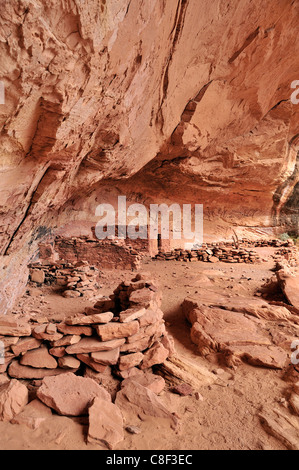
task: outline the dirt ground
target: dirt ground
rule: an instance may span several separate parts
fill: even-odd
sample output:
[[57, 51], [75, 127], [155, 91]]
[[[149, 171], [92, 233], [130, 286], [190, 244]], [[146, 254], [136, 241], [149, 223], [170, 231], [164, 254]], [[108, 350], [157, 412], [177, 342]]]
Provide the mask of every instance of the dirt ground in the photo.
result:
[[[282, 378], [282, 372], [264, 368], [254, 367], [244, 364], [234, 370], [221, 367], [224, 371], [221, 375], [221, 386], [218, 382], [213, 385], [200, 387], [198, 396], [180, 397], [166, 388], [161, 397], [168, 408], [179, 416], [180, 426], [175, 432], [162, 420], [149, 418], [143, 421], [136, 417], [132, 417], [131, 425], [138, 425], [141, 430], [140, 434], [132, 435], [125, 431], [125, 440], [114, 450], [285, 450], [284, 446], [277, 440], [266, 433], [260, 423], [258, 415], [264, 405], [286, 408], [284, 399], [287, 384]], [[200, 262], [184, 263], [173, 261], [163, 262], [144, 259], [141, 271], [147, 271], [158, 283], [163, 293], [162, 309], [165, 315], [166, 327], [175, 340], [176, 349], [179, 355], [203, 365], [215, 373], [220, 374], [219, 365], [199, 356], [195, 346], [190, 339], [190, 327], [181, 311], [181, 304], [185, 297], [195, 293], [200, 286], [241, 295], [248, 291], [253, 295], [260, 286], [273, 275], [274, 260], [269, 257], [269, 262], [255, 265], [248, 264], [204, 263]], [[0, 422], [0, 449], [71, 450], [85, 450], [104, 449], [104, 447], [86, 444], [87, 418], [72, 418], [59, 416], [54, 414], [37, 429], [33, 431], [26, 426]], [[25, 305], [38, 315], [56, 319], [82, 312], [86, 306], [92, 306], [95, 302], [82, 299], [66, 299], [47, 288], [30, 287], [30, 295], [26, 295], [20, 302], [20, 309]], [[132, 272], [110, 271], [102, 274], [100, 295], [109, 295], [121, 281], [133, 277]], [[275, 252], [270, 249], [256, 249], [262, 257], [268, 257]]]

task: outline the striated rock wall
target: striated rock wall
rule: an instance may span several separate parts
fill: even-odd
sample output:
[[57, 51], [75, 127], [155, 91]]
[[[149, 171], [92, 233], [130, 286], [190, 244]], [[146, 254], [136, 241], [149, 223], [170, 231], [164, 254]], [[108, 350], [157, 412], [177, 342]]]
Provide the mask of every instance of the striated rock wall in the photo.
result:
[[25, 264], [34, 258], [40, 241], [70, 220], [94, 221], [95, 205], [101, 202], [102, 192], [110, 188], [143, 203], [160, 202], [203, 203], [205, 207], [206, 231], [214, 236], [226, 230], [228, 235], [232, 224], [256, 227], [277, 225], [285, 205], [290, 214], [299, 177], [297, 167], [299, 146], [298, 133], [299, 106], [290, 101], [292, 81], [299, 79], [297, 28], [299, 13], [298, 1], [276, 0], [269, 2], [242, 0], [181, 0], [145, 2], [141, 0], [1, 0], [0, 19], [0, 80], [4, 86], [5, 103], [0, 105], [0, 251], [2, 265], [0, 271], [0, 311], [6, 312], [20, 293], [26, 277]]

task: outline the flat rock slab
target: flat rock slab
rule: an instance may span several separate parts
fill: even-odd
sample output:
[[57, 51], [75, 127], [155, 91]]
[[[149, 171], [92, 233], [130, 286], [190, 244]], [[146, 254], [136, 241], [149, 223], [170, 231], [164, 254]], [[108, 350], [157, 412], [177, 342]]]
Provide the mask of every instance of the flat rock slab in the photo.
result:
[[26, 386], [18, 381], [13, 379], [8, 382], [3, 384], [0, 388], [0, 421], [9, 421], [22, 411], [25, 406], [28, 402], [28, 390]]
[[111, 323], [104, 325], [100, 325], [95, 327], [96, 331], [98, 335], [102, 341], [108, 341], [114, 339], [119, 339], [128, 337], [133, 335], [137, 333], [139, 329], [139, 324], [137, 320], [127, 323]]
[[127, 422], [132, 419], [132, 415], [157, 417], [158, 418], [163, 418], [169, 421], [172, 428], [175, 429], [178, 424], [178, 420], [165, 406], [155, 393], [143, 386], [133, 380], [131, 380], [117, 393], [115, 403], [120, 409], [125, 417]]
[[119, 318], [121, 323], [126, 323], [137, 319], [141, 317], [146, 313], [146, 309], [144, 308], [130, 308], [130, 309], [123, 311], [119, 314]]
[[63, 374], [65, 374], [67, 371], [63, 369], [57, 368], [54, 369], [36, 368], [19, 364], [18, 359], [11, 362], [8, 368], [8, 375], [11, 377], [21, 379], [42, 379], [47, 376], [53, 376]]
[[101, 351], [110, 351], [117, 348], [121, 346], [126, 342], [124, 338], [108, 341], [102, 341], [98, 338], [88, 337], [87, 338], [83, 338], [76, 344], [70, 346], [65, 349], [68, 354], [72, 354], [91, 353]]
[[263, 320], [254, 318], [238, 311], [233, 311], [223, 308], [205, 306], [201, 305], [201, 300], [189, 299], [185, 299], [183, 305], [183, 309], [188, 320], [192, 323], [191, 334], [191, 339], [198, 347], [201, 354], [206, 355], [212, 351], [217, 352], [222, 352], [229, 366], [237, 365], [241, 360], [245, 360], [251, 364], [257, 366], [263, 366], [271, 368], [282, 369], [285, 365], [288, 358], [287, 352], [272, 343], [269, 333]]
[[100, 313], [89, 315], [83, 315], [72, 317], [67, 318], [65, 321], [66, 324], [72, 326], [83, 326], [97, 324], [107, 324], [113, 319], [114, 315], [112, 312], [107, 312], [105, 313]]
[[79, 377], [72, 373], [67, 373], [62, 376], [54, 377], [47, 377], [43, 379], [43, 383], [37, 392], [37, 397], [44, 403], [55, 410], [58, 414], [68, 416], [79, 416], [88, 414], [88, 409], [96, 396], [108, 403], [111, 402], [111, 396], [103, 387], [99, 385], [93, 380], [89, 378]]
[[19, 361], [21, 365], [30, 366], [30, 367], [39, 368], [55, 369], [57, 367], [57, 363], [53, 356], [49, 354], [47, 347], [43, 346], [42, 347], [28, 351], [22, 356]]
[[57, 327], [58, 331], [66, 335], [75, 335], [92, 336], [93, 332], [92, 328], [88, 326], [74, 326], [68, 325], [64, 322], [57, 325]]
[[114, 404], [100, 398], [95, 398], [88, 411], [89, 413], [89, 426], [87, 439], [89, 443], [94, 444], [103, 443], [111, 450], [120, 442], [124, 439], [123, 424], [123, 417], [119, 408]]
[[94, 361], [103, 365], [116, 365], [118, 361], [120, 353], [120, 349], [116, 347], [116, 349], [109, 351], [104, 351], [96, 352], [91, 354], [91, 357]]
[[34, 349], [39, 348], [43, 341], [32, 337], [27, 337], [25, 338], [21, 338], [16, 344], [11, 346], [13, 353], [17, 356], [30, 350]]

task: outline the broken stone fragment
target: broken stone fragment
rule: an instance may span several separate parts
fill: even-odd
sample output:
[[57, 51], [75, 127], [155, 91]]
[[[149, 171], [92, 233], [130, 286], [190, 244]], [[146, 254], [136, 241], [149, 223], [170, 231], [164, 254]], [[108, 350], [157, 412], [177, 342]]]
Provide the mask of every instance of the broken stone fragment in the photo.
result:
[[124, 338], [107, 341], [102, 341], [98, 338], [90, 337], [92, 338], [86, 337], [88, 338], [83, 338], [76, 344], [67, 347], [65, 351], [69, 354], [73, 354], [90, 353], [101, 351], [109, 351], [117, 348], [121, 346], [126, 342]]
[[68, 369], [75, 370], [79, 368], [81, 364], [79, 360], [74, 357], [69, 355], [66, 355], [58, 359], [58, 366], [64, 369]]
[[68, 346], [76, 344], [81, 340], [81, 336], [79, 335], [67, 335], [65, 336], [64, 336], [60, 339], [56, 341], [52, 341], [50, 342], [52, 347], [57, 347]]
[[111, 323], [104, 325], [97, 325], [95, 328], [98, 335], [102, 341], [107, 341], [115, 339], [122, 338], [136, 334], [139, 329], [139, 324], [137, 320], [127, 323]]
[[46, 331], [48, 325], [44, 324], [43, 325], [39, 325], [34, 328], [32, 332], [32, 336], [38, 339], [53, 341], [57, 341], [63, 337], [63, 335], [62, 334], [57, 332], [53, 334], [48, 334]]
[[178, 423], [178, 419], [168, 410], [154, 392], [132, 380], [130, 380], [117, 394], [115, 403], [121, 410], [127, 422], [135, 415], [142, 416], [149, 416], [167, 419], [174, 430]]
[[110, 351], [103, 351], [91, 353], [91, 357], [94, 361], [103, 365], [116, 365], [118, 361], [120, 353], [120, 350], [121, 349], [117, 348]]
[[72, 317], [66, 319], [65, 322], [67, 325], [76, 326], [82, 326], [96, 324], [106, 324], [110, 322], [114, 316], [115, 315], [111, 312], [107, 312], [103, 313], [99, 313], [91, 315], [83, 315]]
[[42, 343], [42, 340], [39, 340], [33, 337], [27, 337], [19, 340], [16, 344], [11, 346], [13, 353], [17, 356], [30, 350], [38, 348]]
[[76, 357], [82, 362], [92, 369], [94, 371], [98, 373], [104, 373], [108, 366], [98, 363], [91, 358], [92, 357], [88, 355], [90, 354], [77, 354]]
[[89, 443], [94, 444], [104, 443], [111, 451], [124, 438], [123, 427], [123, 418], [120, 409], [114, 404], [100, 398], [95, 398], [88, 411], [89, 415], [89, 426], [87, 439]]
[[121, 312], [119, 315], [119, 319], [121, 323], [125, 323], [130, 322], [137, 319], [141, 317], [146, 313], [146, 309], [144, 308], [131, 308]]
[[19, 361], [21, 365], [30, 366], [30, 367], [39, 368], [54, 369], [57, 367], [57, 363], [53, 356], [49, 354], [47, 347], [43, 346], [40, 348], [28, 351], [22, 356]]
[[37, 397], [44, 403], [55, 410], [58, 414], [68, 416], [80, 416], [88, 413], [88, 409], [96, 396], [102, 399], [104, 403], [111, 403], [111, 396], [105, 389], [90, 378], [80, 377], [72, 373], [67, 373], [62, 376], [44, 378], [41, 386], [37, 391]]
[[120, 371], [126, 370], [138, 366], [142, 361], [144, 357], [144, 355], [140, 352], [136, 352], [138, 353], [134, 353], [120, 356], [118, 366]]
[[34, 399], [24, 407], [23, 411], [12, 419], [11, 422], [13, 424], [23, 424], [30, 428], [30, 429], [35, 430], [39, 428], [39, 427], [44, 421], [52, 416], [52, 412], [50, 408], [45, 405], [38, 399]]
[[5, 383], [0, 386], [0, 421], [9, 421], [21, 412], [25, 406], [28, 402], [28, 390], [26, 386], [18, 381], [13, 379]]
[[44, 270], [40, 269], [32, 269], [30, 272], [30, 280], [33, 282], [41, 284], [44, 283], [45, 279], [45, 274]]
[[124, 380], [123, 379], [122, 385], [121, 383], [122, 388], [126, 386], [128, 382], [128, 381], [132, 380], [147, 388], [153, 392], [158, 395], [159, 394], [164, 390], [165, 386], [165, 381], [162, 376], [156, 375], [152, 374], [154, 373], [148, 372], [143, 372], [140, 374], [136, 375], [136, 374]]
[[57, 327], [58, 331], [66, 335], [75, 335], [92, 336], [93, 332], [92, 328], [88, 326], [72, 326], [68, 325], [64, 322], [57, 325]]
[[144, 353], [144, 356], [143, 361], [141, 365], [141, 369], [147, 369], [153, 366], [159, 364], [163, 364], [168, 357], [169, 356], [169, 352], [161, 343], [157, 342], [148, 350]]

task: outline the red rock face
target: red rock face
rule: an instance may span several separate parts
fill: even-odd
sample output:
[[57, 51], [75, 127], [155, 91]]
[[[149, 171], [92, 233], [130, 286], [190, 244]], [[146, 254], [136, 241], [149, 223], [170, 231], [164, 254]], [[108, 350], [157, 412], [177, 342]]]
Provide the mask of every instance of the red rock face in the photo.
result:
[[58, 228], [75, 221], [80, 232], [79, 221], [95, 223], [95, 206], [120, 194], [127, 194], [133, 202], [204, 203], [207, 236], [219, 236], [216, 226], [222, 226], [222, 235], [231, 236], [231, 223], [245, 226], [270, 226], [277, 223], [282, 209], [291, 199], [298, 180], [298, 124], [299, 106], [291, 102], [291, 82], [299, 79], [298, 48], [295, 41], [298, 21], [298, 3], [287, 0], [274, 0], [265, 4], [255, 0], [207, 2], [203, 0], [193, 0], [145, 2], [128, 0], [75, 2], [49, 1], [15, 5], [7, 0], [2, 3], [0, 36], [1, 66], [0, 79], [5, 87], [5, 104], [0, 104], [1, 186], [0, 252], [3, 257], [0, 273], [0, 311], [6, 313], [21, 292], [28, 275], [26, 265], [38, 249], [36, 244]]

